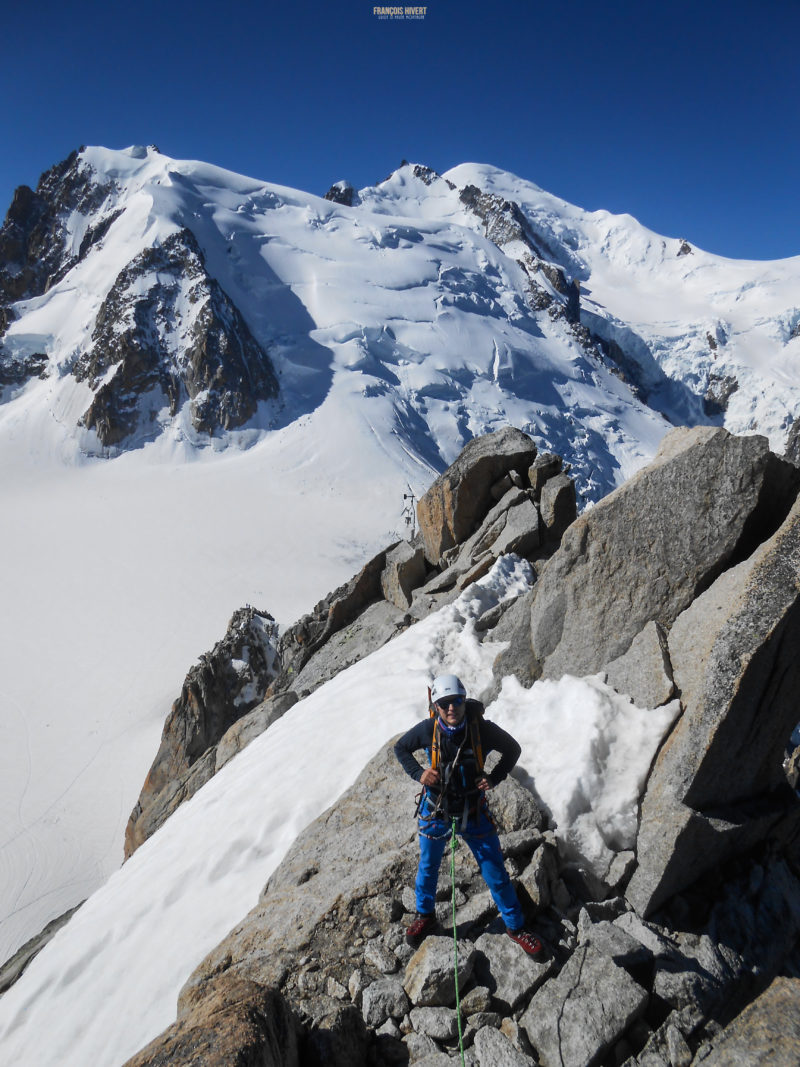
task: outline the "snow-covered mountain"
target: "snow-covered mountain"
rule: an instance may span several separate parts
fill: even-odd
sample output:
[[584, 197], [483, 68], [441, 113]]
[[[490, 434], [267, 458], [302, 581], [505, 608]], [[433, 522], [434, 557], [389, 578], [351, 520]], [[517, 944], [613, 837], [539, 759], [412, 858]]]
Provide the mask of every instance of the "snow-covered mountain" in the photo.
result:
[[342, 182], [323, 198], [240, 176], [201, 163], [172, 160], [152, 148], [84, 149], [45, 174], [36, 191], [18, 190], [0, 235], [0, 474], [5, 502], [0, 705], [8, 736], [0, 796], [0, 959], [98, 886], [120, 862], [125, 822], [157, 745], [161, 724], [189, 663], [219, 637], [232, 610], [251, 601], [288, 624], [356, 569], [369, 552], [402, 533], [402, 499], [409, 486], [417, 497], [471, 436], [511, 423], [570, 461], [584, 503], [598, 499], [650, 458], [669, 424], [714, 421], [736, 432], [765, 432], [778, 451], [800, 409], [800, 258], [773, 263], [734, 263], [649, 232], [630, 217], [586, 212], [494, 167], [465, 164], [443, 175], [407, 164], [383, 182], [357, 192]]
[[30, 422], [56, 422], [84, 452], [106, 454], [162, 436], [199, 445], [229, 429], [246, 443], [316, 410], [331, 391], [347, 393], [380, 432], [393, 431], [406, 448], [438, 467], [467, 436], [508, 417], [563, 452], [571, 448], [589, 498], [603, 492], [662, 428], [648, 407], [681, 424], [721, 417], [733, 432], [765, 432], [778, 447], [798, 410], [795, 375], [800, 320], [795, 291], [800, 262], [738, 263], [705, 254], [684, 241], [660, 238], [628, 217], [582, 211], [507, 173], [469, 163], [440, 176], [424, 167], [405, 165], [379, 185], [356, 192], [340, 182], [325, 199], [254, 181], [206, 165], [170, 160], [151, 147], [125, 150], [84, 149], [44, 175], [37, 192], [18, 190], [0, 237], [4, 399]]

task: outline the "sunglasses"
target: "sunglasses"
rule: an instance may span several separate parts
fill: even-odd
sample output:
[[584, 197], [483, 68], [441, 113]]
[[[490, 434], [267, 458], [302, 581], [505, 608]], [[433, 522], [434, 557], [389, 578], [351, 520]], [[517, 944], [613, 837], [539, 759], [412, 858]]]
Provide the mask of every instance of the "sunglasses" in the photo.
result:
[[464, 703], [464, 697], [460, 696], [447, 696], [449, 697], [442, 698], [436, 701], [437, 706], [442, 710], [446, 710], [451, 706], [458, 708]]

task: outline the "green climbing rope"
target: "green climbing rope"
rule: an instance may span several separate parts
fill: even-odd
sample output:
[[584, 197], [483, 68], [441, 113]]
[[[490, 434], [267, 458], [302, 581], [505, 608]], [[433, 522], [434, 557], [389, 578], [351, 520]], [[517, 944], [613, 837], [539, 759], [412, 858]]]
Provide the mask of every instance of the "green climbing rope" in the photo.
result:
[[451, 883], [452, 893], [451, 897], [452, 905], [453, 938], [454, 942], [454, 968], [457, 1018], [460, 1056], [462, 1067], [465, 1067], [465, 1059], [463, 1039], [458, 976], [458, 951], [456, 917], [455, 855], [457, 846], [456, 827], [456, 819], [452, 818], [451, 845]]

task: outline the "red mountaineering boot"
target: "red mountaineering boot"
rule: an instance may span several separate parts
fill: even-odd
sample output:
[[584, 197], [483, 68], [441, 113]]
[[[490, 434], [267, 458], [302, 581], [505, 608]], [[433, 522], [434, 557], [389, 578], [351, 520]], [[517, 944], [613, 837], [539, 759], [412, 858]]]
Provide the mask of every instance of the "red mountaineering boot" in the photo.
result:
[[542, 945], [538, 938], [521, 927], [519, 930], [514, 930], [506, 929], [507, 935], [514, 941], [519, 944], [526, 953], [533, 957], [539, 956], [542, 952]]
[[417, 914], [416, 918], [406, 930], [406, 942], [414, 946], [420, 944], [428, 934], [432, 932], [436, 925], [436, 918], [434, 914]]

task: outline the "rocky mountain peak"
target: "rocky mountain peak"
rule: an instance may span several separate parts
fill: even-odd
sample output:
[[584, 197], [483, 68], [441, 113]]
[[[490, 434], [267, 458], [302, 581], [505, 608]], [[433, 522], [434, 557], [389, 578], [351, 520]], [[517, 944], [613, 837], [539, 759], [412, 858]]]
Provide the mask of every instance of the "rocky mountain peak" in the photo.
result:
[[81, 356], [74, 368], [75, 379], [86, 382], [96, 395], [81, 419], [82, 425], [95, 431], [102, 446], [117, 445], [130, 436], [151, 436], [159, 429], [158, 416], [166, 403], [170, 417], [175, 415], [188, 397], [192, 428], [204, 434], [239, 427], [255, 413], [258, 403], [278, 396], [278, 383], [271, 362], [253, 336], [237, 308], [207, 271], [204, 256], [192, 232], [184, 228], [136, 256], [119, 274], [98, 312], [90, 349]]
[[[7, 306], [16, 301], [42, 295], [74, 266], [108, 227], [108, 221], [97, 214], [114, 186], [110, 180], [101, 180], [77, 150], [41, 175], [35, 191], [26, 186], [18, 186], [0, 232], [0, 305]], [[74, 247], [74, 222], [70, 228], [70, 221], [76, 212], [89, 221], [78, 247]]]

